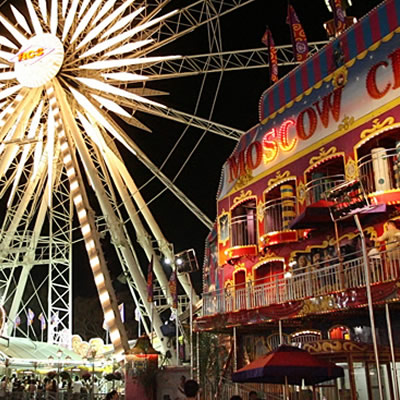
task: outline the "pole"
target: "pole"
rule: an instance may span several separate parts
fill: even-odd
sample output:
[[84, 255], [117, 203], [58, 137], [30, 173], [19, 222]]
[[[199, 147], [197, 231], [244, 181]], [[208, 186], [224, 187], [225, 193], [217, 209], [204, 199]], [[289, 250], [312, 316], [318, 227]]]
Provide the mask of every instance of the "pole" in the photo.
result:
[[151, 319], [150, 324], [151, 322], [150, 333], [151, 337], [150, 338], [152, 346], [153, 344], [153, 315], [154, 307], [154, 303], [152, 300], [151, 305]]
[[141, 317], [140, 315], [138, 322], [138, 337], [142, 336], [141, 335]]
[[198, 331], [196, 334], [196, 375], [197, 381], [200, 385], [200, 334]]
[[377, 377], [379, 389], [379, 399], [384, 400], [383, 390], [382, 385], [382, 379], [381, 375], [379, 359], [377, 342], [375, 325], [373, 307], [372, 297], [370, 283], [370, 272], [368, 260], [367, 250], [365, 240], [365, 236], [358, 215], [354, 213], [354, 220], [358, 230], [359, 230], [360, 234], [362, 249], [365, 278], [368, 306], [370, 320], [373, 345], [375, 359], [377, 372]]
[[[233, 366], [233, 370], [236, 371], [237, 371], [238, 362], [237, 355], [237, 328], [235, 327], [233, 327], [233, 360], [234, 358]], [[238, 394], [238, 385], [239, 384], [235, 383], [235, 394]]]
[[189, 303], [190, 311], [190, 376], [192, 380], [193, 378], [194, 361], [193, 358], [193, 288], [190, 281], [190, 287], [191, 285], [190, 292], [190, 305]]
[[399, 400], [399, 387], [397, 373], [397, 369], [395, 356], [395, 352], [393, 338], [391, 323], [390, 312], [388, 303], [386, 303], [385, 306], [386, 316], [388, 331], [388, 335], [390, 347], [391, 356], [392, 360], [392, 372], [393, 378], [394, 394], [395, 400]]
[[[278, 322], [279, 336], [279, 342], [281, 346], [283, 343], [283, 334], [282, 325], [282, 321], [280, 318]], [[285, 383], [283, 387], [284, 391], [283, 396], [285, 400], [288, 399], [289, 399], [289, 392], [288, 387], [287, 376], [285, 376]]]
[[180, 365], [179, 352], [179, 329], [178, 312], [178, 306], [175, 311], [176, 315], [175, 319], [176, 325], [176, 356], [177, 364], [175, 365], [179, 366]]

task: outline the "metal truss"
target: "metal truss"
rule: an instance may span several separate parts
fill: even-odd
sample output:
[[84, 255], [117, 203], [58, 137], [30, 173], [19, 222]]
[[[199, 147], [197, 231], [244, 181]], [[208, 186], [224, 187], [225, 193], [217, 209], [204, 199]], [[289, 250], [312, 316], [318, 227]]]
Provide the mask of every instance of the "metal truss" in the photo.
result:
[[[147, 75], [149, 80], [162, 80], [211, 73], [255, 69], [268, 67], [268, 55], [267, 50], [264, 46], [263, 48], [241, 50], [186, 56], [173, 60], [167, 60], [155, 65], [152, 65], [142, 69], [143, 74]], [[293, 57], [292, 45], [284, 45], [282, 46], [276, 46], [279, 66], [292, 66], [300, 64]], [[308, 43], [310, 56], [321, 50], [329, 41], [316, 42]]]

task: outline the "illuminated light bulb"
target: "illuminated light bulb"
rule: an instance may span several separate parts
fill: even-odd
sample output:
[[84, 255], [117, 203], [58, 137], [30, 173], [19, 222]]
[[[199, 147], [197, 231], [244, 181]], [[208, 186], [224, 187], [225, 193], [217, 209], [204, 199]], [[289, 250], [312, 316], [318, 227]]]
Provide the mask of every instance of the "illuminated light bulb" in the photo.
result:
[[112, 343], [116, 343], [114, 342], [120, 341], [120, 335], [117, 329], [112, 329], [114, 330], [110, 331], [110, 338], [112, 342]]
[[110, 311], [109, 311], [104, 314], [104, 318], [107, 323], [115, 320], [114, 313], [111, 309]]
[[83, 236], [88, 236], [86, 235], [90, 234], [91, 230], [90, 225], [87, 223], [83, 225], [81, 229]]
[[81, 194], [79, 194], [75, 196], [73, 200], [74, 200], [74, 204], [78, 205], [82, 203], [83, 200]]
[[101, 304], [103, 304], [108, 303], [110, 299], [108, 293], [109, 292], [103, 291], [99, 296], [99, 297]]
[[[76, 179], [72, 181], [70, 185], [70, 190], [73, 191], [78, 189], [79, 187], [79, 185]], [[86, 213], [84, 209], [83, 212], [85, 212]]]
[[67, 164], [71, 162], [72, 160], [71, 156], [68, 152], [68, 154], [64, 156], [63, 160], [65, 164]]
[[95, 279], [95, 282], [97, 286], [104, 284], [104, 275], [100, 273], [96, 275], [94, 279]]
[[99, 258], [96, 256], [90, 259], [90, 264], [92, 268], [99, 265]]
[[[89, 240], [86, 244], [85, 246], [87, 250], [88, 251], [89, 251], [95, 248], [95, 245], [93, 240]], [[85, 213], [86, 215], [86, 210]]]

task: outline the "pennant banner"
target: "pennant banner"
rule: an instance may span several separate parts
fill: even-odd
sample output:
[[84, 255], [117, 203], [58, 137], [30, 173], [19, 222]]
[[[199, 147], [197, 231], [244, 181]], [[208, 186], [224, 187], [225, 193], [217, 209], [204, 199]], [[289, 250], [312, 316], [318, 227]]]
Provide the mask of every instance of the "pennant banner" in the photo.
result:
[[176, 270], [173, 270], [169, 280], [169, 286], [170, 292], [172, 299], [172, 308], [173, 308], [177, 309], [178, 305], [177, 286], [177, 277]]
[[306, 60], [308, 55], [308, 45], [306, 36], [298, 17], [293, 7], [289, 3], [288, 8], [288, 13], [286, 21], [289, 26], [290, 30], [292, 44], [293, 48], [293, 52], [295, 60], [299, 62], [302, 62]]
[[32, 325], [35, 315], [33, 311], [29, 308], [28, 311], [28, 325]]
[[54, 326], [55, 327], [57, 327], [59, 323], [59, 316], [58, 311], [54, 313], [51, 317], [50, 324]]
[[125, 321], [125, 314], [124, 303], [122, 303], [118, 305], [118, 308], [119, 310], [122, 323], [126, 322]]
[[46, 324], [46, 320], [43, 314], [44, 313], [40, 313], [39, 317], [37, 318], [40, 320], [41, 326], [41, 330], [45, 330], [47, 326]]
[[16, 316], [15, 321], [15, 327], [16, 327], [20, 326], [21, 322], [21, 320], [20, 316]]
[[336, 31], [336, 35], [338, 35], [343, 32], [346, 28], [346, 24], [344, 11], [343, 11], [341, 3], [341, 0], [330, 0], [330, 3], [334, 17], [334, 22]]
[[270, 78], [270, 82], [273, 83], [277, 82], [279, 78], [278, 77], [278, 64], [277, 53], [274, 42], [271, 32], [269, 28], [267, 28], [262, 38], [262, 42], [267, 46], [269, 63]]
[[153, 302], [153, 254], [150, 261], [150, 262], [148, 266], [147, 281], [147, 301], [151, 303]]

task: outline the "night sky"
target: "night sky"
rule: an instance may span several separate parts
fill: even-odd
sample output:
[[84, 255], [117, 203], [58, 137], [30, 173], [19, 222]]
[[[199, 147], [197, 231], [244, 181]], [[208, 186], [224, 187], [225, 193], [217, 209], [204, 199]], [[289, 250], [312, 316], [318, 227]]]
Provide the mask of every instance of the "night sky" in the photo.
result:
[[[174, 178], [194, 147], [198, 147], [177, 179], [175, 184], [213, 220], [216, 216], [216, 197], [222, 165], [232, 152], [236, 142], [207, 132], [200, 142], [203, 131], [190, 128], [183, 137], [179, 145], [163, 168], [164, 172], [170, 179]], [[264, 68], [224, 73], [216, 99], [215, 108], [211, 115], [211, 109], [218, 87], [219, 74], [213, 74], [207, 77], [196, 115], [245, 131], [258, 123], [258, 102], [261, 94], [268, 86], [268, 69]], [[167, 191], [158, 196], [165, 187], [156, 179], [152, 179], [152, 174], [129, 153], [121, 149], [127, 165], [153, 213], [168, 241], [174, 244], [176, 253], [188, 248], [195, 248], [200, 266], [203, 261], [204, 242], [209, 230], [186, 209], [174, 195]], [[290, 35], [286, 22], [287, 0], [256, 0], [252, 3], [223, 17], [220, 22], [223, 51], [257, 48], [263, 47], [261, 40], [267, 25], [271, 29], [276, 45], [290, 44]], [[161, 166], [186, 126], [137, 112], [136, 117], [153, 130], [151, 134], [126, 126], [126, 130], [157, 166]], [[193, 114], [203, 77], [198, 76], [166, 81], [150, 82], [147, 86], [170, 93], [154, 99], [172, 108]], [[291, 0], [306, 33], [309, 42], [325, 40], [326, 36], [322, 24], [332, 18], [323, 0]], [[207, 30], [203, 27], [171, 43], [154, 55], [187, 55], [208, 53]], [[74, 296], [93, 296], [96, 292], [82, 242], [74, 251]], [[353, 0], [353, 6], [347, 10], [347, 14], [359, 18], [381, 2], [376, 0]], [[105, 252], [112, 277], [116, 278], [121, 271], [111, 245], [105, 245]], [[171, 0], [167, 11], [188, 5], [187, 0]], [[3, 11], [12, 4], [18, 7], [23, 1], [6, 1]], [[148, 266], [142, 254], [138, 252], [144, 266]], [[289, 70], [280, 68], [280, 77]], [[117, 291], [124, 289], [116, 284]]]

